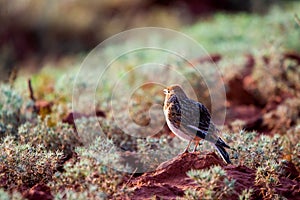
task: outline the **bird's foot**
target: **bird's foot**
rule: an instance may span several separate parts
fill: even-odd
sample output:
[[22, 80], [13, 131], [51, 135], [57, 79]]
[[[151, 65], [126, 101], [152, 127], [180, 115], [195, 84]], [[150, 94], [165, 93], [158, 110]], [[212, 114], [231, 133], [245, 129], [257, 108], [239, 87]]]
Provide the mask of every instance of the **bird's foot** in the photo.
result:
[[189, 148], [186, 148], [181, 154], [183, 155], [184, 154], [189, 153]]
[[199, 140], [195, 142], [195, 145], [192, 152], [193, 153], [197, 151], [197, 148], [200, 144], [201, 146], [200, 140]]
[[186, 148], [182, 154], [189, 153], [189, 148], [192, 141], [193, 140], [190, 140], [187, 147]]

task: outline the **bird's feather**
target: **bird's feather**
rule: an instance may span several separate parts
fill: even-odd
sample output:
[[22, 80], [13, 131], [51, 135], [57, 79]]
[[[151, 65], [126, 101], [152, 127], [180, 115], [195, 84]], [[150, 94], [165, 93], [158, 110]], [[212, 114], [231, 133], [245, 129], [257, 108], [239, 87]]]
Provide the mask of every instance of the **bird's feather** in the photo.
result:
[[196, 127], [192, 125], [187, 125], [188, 128], [190, 128], [189, 132], [197, 131], [196, 132], [196, 136], [202, 139], [205, 139], [206, 135], [207, 137], [207, 132], [204, 131], [199, 129], [199, 128]]
[[175, 128], [179, 129], [181, 124], [181, 107], [179, 102], [176, 96], [174, 95], [170, 97], [166, 105], [168, 114], [167, 115], [169, 120]]
[[229, 155], [226, 151], [223, 146], [215, 144], [215, 146], [218, 152], [221, 156], [224, 161], [228, 164], [232, 164], [231, 163], [229, 156]]

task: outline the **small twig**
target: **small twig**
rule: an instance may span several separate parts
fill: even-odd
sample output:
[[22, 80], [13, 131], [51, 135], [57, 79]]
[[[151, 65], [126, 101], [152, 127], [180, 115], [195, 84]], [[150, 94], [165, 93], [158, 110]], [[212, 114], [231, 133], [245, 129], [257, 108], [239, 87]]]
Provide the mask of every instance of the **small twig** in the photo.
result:
[[138, 168], [135, 168], [135, 169], [132, 173], [130, 177], [126, 183], [125, 184], [124, 186], [123, 184], [122, 190], [126, 187], [132, 178], [133, 176], [136, 172]]
[[28, 79], [28, 86], [30, 94], [30, 99], [35, 102], [36, 102], [36, 100], [34, 96], [33, 87], [32, 89], [31, 79]]
[[12, 67], [14, 68], [10, 71], [9, 79], [9, 83], [12, 87], [17, 77], [18, 71], [16, 67]]
[[300, 19], [296, 13], [294, 16], [296, 22], [300, 27]]

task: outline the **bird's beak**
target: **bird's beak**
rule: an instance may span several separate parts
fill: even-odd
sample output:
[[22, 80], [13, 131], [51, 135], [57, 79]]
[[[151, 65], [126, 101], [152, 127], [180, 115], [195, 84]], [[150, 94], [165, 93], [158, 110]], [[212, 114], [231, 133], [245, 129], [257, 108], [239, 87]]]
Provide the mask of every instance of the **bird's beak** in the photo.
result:
[[169, 90], [165, 89], [163, 90], [164, 94], [167, 94], [169, 92], [167, 91]]

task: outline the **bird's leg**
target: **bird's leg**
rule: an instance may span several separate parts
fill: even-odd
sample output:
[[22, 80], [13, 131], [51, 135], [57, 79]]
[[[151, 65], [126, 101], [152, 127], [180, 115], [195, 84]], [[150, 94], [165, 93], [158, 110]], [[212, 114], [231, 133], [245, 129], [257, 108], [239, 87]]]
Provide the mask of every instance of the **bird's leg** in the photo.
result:
[[188, 146], [186, 148], [183, 153], [184, 155], [184, 153], [188, 153], [190, 151], [188, 151], [191, 143], [193, 140], [192, 138], [189, 142]]
[[195, 144], [194, 148], [192, 152], [195, 152], [199, 144], [201, 139], [195, 139]]

